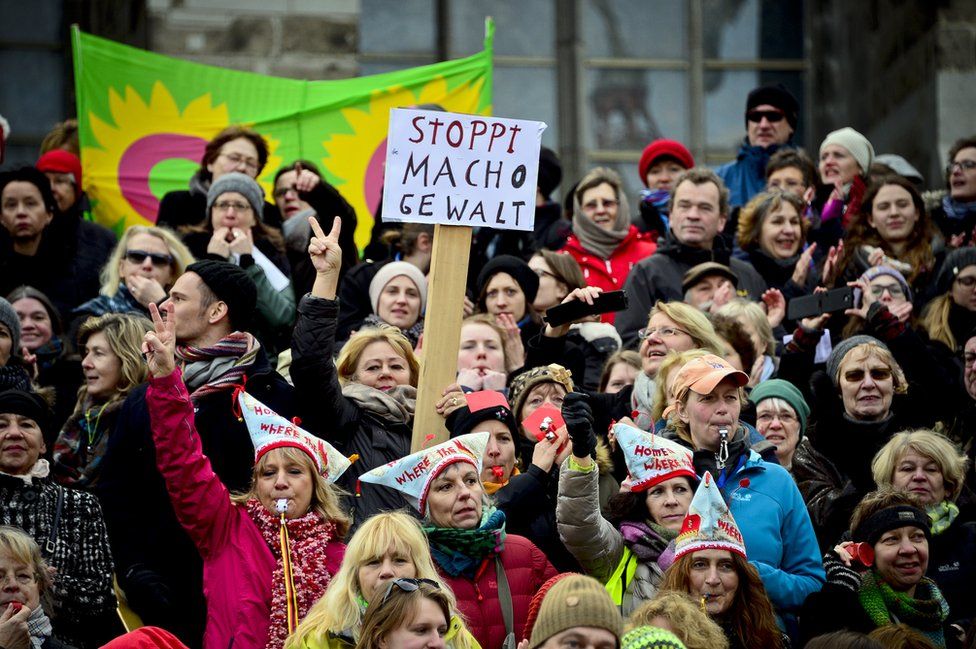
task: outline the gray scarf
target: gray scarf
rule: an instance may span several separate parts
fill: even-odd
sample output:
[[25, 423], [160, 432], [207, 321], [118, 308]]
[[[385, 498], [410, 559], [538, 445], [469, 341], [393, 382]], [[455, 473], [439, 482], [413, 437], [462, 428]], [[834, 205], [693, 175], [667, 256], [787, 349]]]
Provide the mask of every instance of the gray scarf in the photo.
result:
[[622, 192], [618, 192], [618, 202], [616, 218], [612, 229], [607, 230], [597, 225], [590, 219], [582, 213], [582, 208], [578, 199], [574, 199], [573, 231], [583, 248], [605, 260], [607, 260], [629, 233], [631, 224], [630, 219], [629, 205], [626, 197]]
[[654, 427], [654, 422], [651, 415], [654, 400], [656, 383], [654, 379], [646, 375], [643, 371], [638, 371], [633, 388], [631, 401], [632, 409], [638, 413], [635, 422], [640, 430], [652, 431]]
[[27, 620], [28, 632], [30, 637], [30, 641], [33, 649], [40, 649], [45, 640], [53, 634], [52, 624], [41, 606], [37, 606], [31, 613]]
[[408, 424], [412, 419], [415, 411], [417, 390], [413, 386], [405, 385], [398, 386], [387, 393], [360, 383], [351, 382], [342, 387], [343, 396], [355, 402], [358, 407], [394, 424], [401, 423]]

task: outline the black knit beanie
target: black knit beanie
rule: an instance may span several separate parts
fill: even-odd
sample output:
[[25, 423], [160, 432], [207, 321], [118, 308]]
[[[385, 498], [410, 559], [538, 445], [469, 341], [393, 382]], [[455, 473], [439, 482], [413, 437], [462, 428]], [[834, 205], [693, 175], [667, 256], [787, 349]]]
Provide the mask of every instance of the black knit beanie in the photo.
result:
[[257, 302], [257, 290], [254, 282], [242, 268], [228, 262], [212, 260], [200, 260], [186, 267], [186, 272], [193, 272], [199, 276], [204, 284], [215, 294], [217, 298], [227, 304], [231, 326], [236, 330], [243, 331], [248, 327]]
[[783, 111], [788, 122], [793, 129], [797, 128], [799, 105], [797, 100], [793, 94], [780, 83], [773, 86], [763, 86], [752, 90], [747, 97], [746, 113], [756, 107], [764, 104], [773, 106]]
[[50, 425], [51, 413], [49, 406], [41, 396], [33, 392], [13, 389], [0, 392], [0, 414], [16, 414], [34, 420], [43, 432], [47, 432]]
[[499, 255], [490, 260], [479, 273], [477, 281], [479, 295], [481, 295], [493, 276], [503, 272], [508, 274], [518, 283], [525, 295], [527, 312], [535, 298], [539, 287], [539, 277], [526, 262], [512, 255]]
[[949, 292], [956, 277], [968, 266], [976, 265], [976, 247], [965, 247], [956, 249], [951, 252], [946, 256], [936, 280], [937, 292], [941, 294]]

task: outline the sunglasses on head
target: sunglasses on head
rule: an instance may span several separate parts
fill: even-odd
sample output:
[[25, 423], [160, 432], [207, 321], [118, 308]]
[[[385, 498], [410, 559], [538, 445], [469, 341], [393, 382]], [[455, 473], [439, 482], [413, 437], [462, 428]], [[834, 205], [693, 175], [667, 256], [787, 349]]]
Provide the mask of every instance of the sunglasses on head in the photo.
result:
[[137, 264], [142, 264], [148, 256], [154, 266], [166, 266], [171, 264], [174, 258], [170, 255], [166, 254], [153, 253], [141, 250], [127, 250], [125, 254], [125, 258], [132, 263]]
[[389, 584], [383, 597], [382, 602], [386, 602], [390, 595], [394, 587], [399, 588], [401, 591], [409, 593], [418, 590], [421, 584], [426, 584], [440, 591], [440, 584], [433, 580], [422, 578], [418, 579], [406, 578], [398, 578], [392, 580]]
[[782, 111], [766, 110], [753, 110], [746, 113], [747, 120], [751, 122], [757, 123], [761, 122], [763, 118], [772, 123], [780, 122], [785, 119], [785, 115]]

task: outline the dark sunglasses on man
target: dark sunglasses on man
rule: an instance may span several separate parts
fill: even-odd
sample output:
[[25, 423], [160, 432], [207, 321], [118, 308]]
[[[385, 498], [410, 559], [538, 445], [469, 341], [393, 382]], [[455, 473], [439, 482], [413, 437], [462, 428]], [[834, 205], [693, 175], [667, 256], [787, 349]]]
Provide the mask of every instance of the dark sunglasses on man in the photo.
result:
[[746, 113], [747, 120], [751, 122], [760, 123], [764, 117], [771, 123], [779, 122], [785, 119], [785, 115], [782, 111], [774, 110], [751, 110]]
[[147, 251], [139, 250], [127, 250], [124, 257], [131, 263], [139, 265], [143, 263], [147, 257], [151, 260], [152, 264], [159, 267], [171, 265], [173, 257], [167, 254], [152, 253]]

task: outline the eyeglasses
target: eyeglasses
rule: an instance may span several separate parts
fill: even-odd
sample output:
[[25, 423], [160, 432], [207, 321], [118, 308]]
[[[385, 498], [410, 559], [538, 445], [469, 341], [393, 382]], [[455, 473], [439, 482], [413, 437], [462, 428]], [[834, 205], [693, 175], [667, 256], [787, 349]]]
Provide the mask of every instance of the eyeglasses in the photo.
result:
[[[885, 381], [892, 378], [892, 370], [885, 368], [875, 368], [870, 370], [870, 375], [873, 380], [878, 381]], [[863, 369], [856, 369], [845, 372], [844, 375], [845, 380], [849, 382], [854, 383], [864, 380], [866, 373]]]
[[746, 117], [749, 122], [760, 123], [764, 117], [771, 123], [776, 123], [785, 119], [785, 115], [782, 111], [768, 110], [753, 110], [746, 113]]
[[582, 205], [582, 208], [586, 211], [594, 211], [600, 207], [601, 205], [607, 209], [611, 209], [618, 206], [618, 201], [614, 199], [594, 199]]
[[299, 195], [298, 189], [293, 186], [286, 186], [274, 190], [273, 195], [274, 198], [279, 199], [284, 198], [290, 192], [294, 192]]
[[151, 259], [153, 265], [161, 267], [170, 265], [173, 261], [173, 256], [166, 254], [153, 253], [146, 251], [133, 249], [125, 251], [125, 259], [134, 264], [143, 264], [146, 258]]
[[557, 280], [560, 279], [556, 275], [548, 271], [541, 269], [534, 269], [535, 274], [540, 278], [547, 276]]
[[771, 423], [774, 419], [778, 419], [783, 425], [794, 423], [798, 421], [796, 416], [788, 413], [764, 413], [757, 415], [757, 423]]
[[902, 288], [899, 284], [878, 284], [870, 286], [873, 296], [877, 297], [881, 297], [886, 290], [892, 297], [904, 297], [904, 292]]
[[641, 341], [655, 335], [655, 334], [662, 338], [668, 338], [676, 336], [679, 334], [691, 335], [688, 332], [678, 328], [672, 327], [664, 327], [656, 329], [650, 328], [643, 328], [638, 331], [638, 337]]
[[237, 166], [243, 164], [245, 168], [253, 171], [257, 171], [259, 162], [252, 158], [248, 158], [238, 153], [221, 153], [220, 155], [222, 156], [233, 165]]
[[218, 210], [222, 211], [226, 211], [232, 208], [236, 211], [240, 212], [249, 211], [253, 208], [248, 203], [236, 201], [222, 201], [214, 203], [213, 207]]
[[392, 580], [389, 584], [383, 597], [380, 603], [385, 603], [389, 597], [394, 587], [398, 588], [404, 592], [413, 592], [419, 589], [421, 584], [426, 584], [438, 590], [441, 588], [440, 584], [433, 580], [422, 578], [418, 579], [406, 578], [398, 578]]
[[959, 283], [962, 287], [970, 289], [976, 286], [976, 276], [969, 276], [955, 277], [955, 282]]
[[971, 171], [976, 169], [976, 160], [964, 159], [966, 160], [957, 161], [950, 163], [946, 168], [946, 172], [947, 176], [952, 174], [956, 170], [957, 166], [961, 171]]
[[5, 573], [0, 576], [0, 585], [6, 584], [8, 580], [13, 581], [22, 586], [26, 586], [35, 582], [36, 578], [35, 573], [21, 572], [15, 572], [13, 573]]

